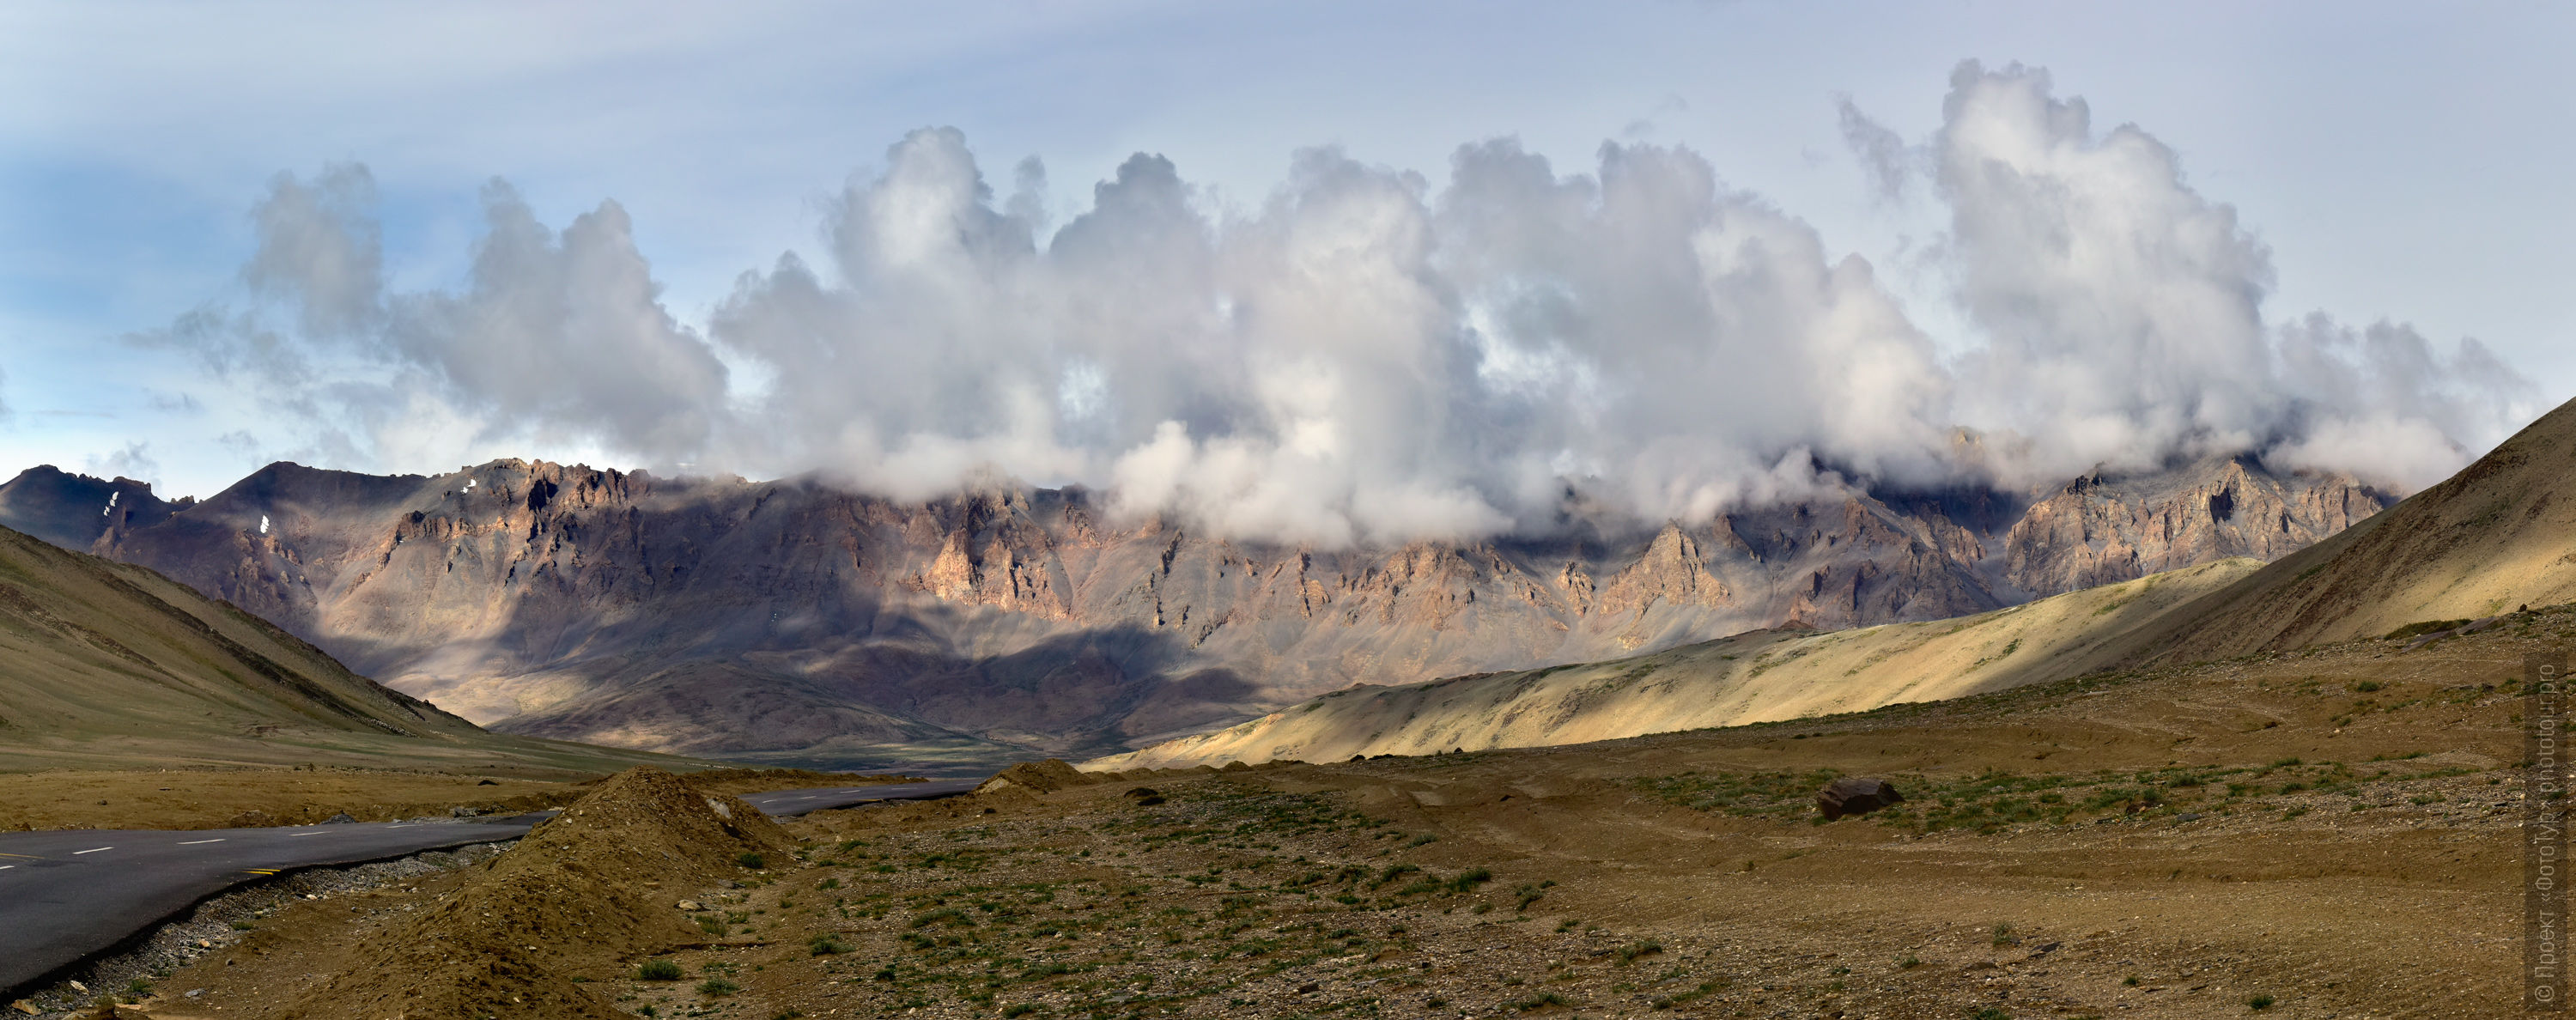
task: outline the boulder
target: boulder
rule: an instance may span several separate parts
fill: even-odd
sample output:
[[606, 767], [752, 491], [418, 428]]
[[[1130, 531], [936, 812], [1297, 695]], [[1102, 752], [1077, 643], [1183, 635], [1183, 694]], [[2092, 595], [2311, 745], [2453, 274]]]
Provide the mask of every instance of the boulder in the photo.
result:
[[1845, 816], [1864, 814], [1902, 802], [1904, 798], [1893, 785], [1882, 779], [1874, 778], [1846, 777], [1832, 781], [1819, 791], [1816, 798], [1819, 812], [1827, 821]]

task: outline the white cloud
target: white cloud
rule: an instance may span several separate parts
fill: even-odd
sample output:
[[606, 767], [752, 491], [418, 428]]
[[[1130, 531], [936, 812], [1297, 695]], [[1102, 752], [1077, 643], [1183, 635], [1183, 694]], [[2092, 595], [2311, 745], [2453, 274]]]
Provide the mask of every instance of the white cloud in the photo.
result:
[[2352, 472], [2405, 489], [2436, 481], [2537, 413], [2535, 387], [2472, 340], [2453, 358], [2435, 359], [2420, 335], [2382, 324], [2357, 335], [2320, 314], [2286, 326], [2268, 321], [2262, 308], [2275, 280], [2269, 251], [2228, 205], [2207, 199], [2189, 184], [2175, 150], [2133, 124], [2096, 132], [2084, 100], [2054, 96], [2047, 72], [2016, 65], [1992, 72], [1971, 60], [1955, 71], [1940, 130], [1919, 150], [1904, 148], [1846, 104], [1845, 131], [1874, 173], [1903, 173], [1910, 151], [1930, 154], [1932, 181], [1951, 218], [1941, 265], [1954, 277], [1959, 301], [1983, 336], [1958, 365], [1961, 421], [2011, 435], [2023, 456], [2000, 467], [2009, 482], [2042, 483], [2099, 465], [2146, 469], [2180, 456], [2273, 449], [2297, 466]]
[[160, 465], [150, 454], [148, 442], [131, 442], [103, 456], [93, 455], [85, 458], [85, 469], [90, 473], [107, 478], [127, 478], [147, 483], [157, 483], [160, 477]]
[[[915, 130], [825, 204], [825, 264], [791, 253], [741, 277], [701, 331], [675, 321], [620, 205], [607, 201], [554, 232], [503, 182], [485, 192], [486, 228], [463, 287], [389, 291], [363, 167], [331, 167], [309, 183], [282, 176], [254, 215], [262, 245], [243, 278], [268, 305], [240, 312], [209, 306], [142, 340], [197, 350], [220, 373], [256, 375], [305, 415], [317, 456], [440, 468], [501, 443], [764, 476], [812, 470], [906, 500], [1004, 479], [1104, 487], [1118, 515], [1163, 515], [1223, 535], [1329, 546], [1548, 528], [1568, 505], [1606, 506], [1645, 522], [1834, 492], [1854, 482], [1930, 485], [2050, 482], [2100, 464], [2139, 468], [2194, 453], [2249, 450], [2410, 487], [2440, 475], [2529, 415], [2530, 385], [2473, 341], [2444, 358], [2403, 327], [2268, 322], [2269, 253], [2228, 208], [2191, 188], [2173, 149], [2131, 125], [2097, 133], [2081, 100], [2055, 97], [2043, 71], [1960, 67], [1938, 132], [1912, 145], [1844, 103], [1841, 124], [1889, 199], [1940, 202], [1951, 226], [1927, 258], [1950, 275], [1975, 334], [1946, 359], [1860, 256], [1834, 254], [1807, 222], [1726, 182], [1687, 147], [1605, 143], [1587, 172], [1565, 173], [1508, 138], [1459, 147], [1443, 181], [1319, 148], [1296, 153], [1279, 188], [1249, 209], [1218, 204], [1158, 155], [1132, 156], [1059, 228], [1050, 228], [1043, 166], [1024, 160], [1000, 197], [960, 131]], [[1960, 424], [1982, 431], [1982, 444], [1954, 443]]]

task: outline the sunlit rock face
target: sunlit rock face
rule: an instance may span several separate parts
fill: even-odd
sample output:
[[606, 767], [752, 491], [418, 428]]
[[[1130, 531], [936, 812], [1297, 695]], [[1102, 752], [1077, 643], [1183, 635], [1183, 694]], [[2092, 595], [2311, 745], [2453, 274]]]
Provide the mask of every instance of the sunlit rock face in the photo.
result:
[[1837, 628], [1950, 617], [2229, 556], [2279, 557], [2380, 509], [2389, 497], [2341, 476], [2275, 474], [2246, 459], [2217, 459], [2147, 476], [2083, 478], [2043, 493], [1864, 494], [1649, 525], [1572, 519], [1554, 534], [1326, 550], [1220, 540], [1160, 520], [1116, 521], [1093, 492], [1005, 487], [912, 504], [855, 493], [812, 479], [678, 478], [506, 459], [439, 476], [373, 476], [276, 463], [202, 503], [162, 504], [143, 487], [37, 469], [0, 488], [0, 523], [158, 570], [277, 622], [371, 676], [502, 730], [645, 748], [825, 761], [904, 757], [896, 748], [962, 756], [1106, 751], [1237, 721], [1331, 689], [1621, 656], [1773, 625]]

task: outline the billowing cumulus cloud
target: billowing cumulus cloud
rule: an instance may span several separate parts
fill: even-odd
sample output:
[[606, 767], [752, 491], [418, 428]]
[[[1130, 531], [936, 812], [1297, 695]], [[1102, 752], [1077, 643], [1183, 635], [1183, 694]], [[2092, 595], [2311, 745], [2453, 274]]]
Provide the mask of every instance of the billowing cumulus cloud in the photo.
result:
[[1043, 167], [1023, 161], [1003, 196], [958, 130], [914, 131], [827, 203], [819, 261], [792, 253], [743, 276], [701, 329], [674, 320], [614, 201], [552, 231], [502, 182], [485, 189], [485, 231], [460, 289], [389, 291], [363, 167], [279, 179], [252, 217], [262, 243], [243, 277], [260, 304], [247, 312], [208, 308], [142, 340], [194, 349], [219, 371], [258, 375], [318, 422], [314, 449], [357, 460], [438, 458], [463, 436], [571, 446], [648, 464], [771, 476], [810, 471], [904, 499], [1000, 480], [1095, 486], [1123, 516], [1163, 515], [1228, 536], [1328, 546], [1548, 529], [1569, 506], [1606, 507], [1643, 522], [1829, 493], [1852, 481], [1910, 487], [2046, 484], [2098, 465], [2137, 469], [2204, 453], [2246, 451], [2407, 487], [2436, 479], [2534, 413], [2532, 386], [2472, 341], [2445, 354], [2407, 327], [2266, 318], [2271, 256], [2231, 209], [2193, 190], [2173, 149], [2132, 125], [2098, 132], [2082, 100], [2055, 97], [2043, 72], [1962, 65], [1938, 132], [1911, 143], [1845, 102], [1840, 121], [1884, 201], [1937, 201], [1950, 223], [1934, 254], [1976, 334], [1936, 346], [1859, 255], [1837, 255], [1806, 221], [1725, 183], [1718, 168], [1689, 148], [1611, 143], [1574, 171], [1502, 139], [1461, 146], [1440, 181], [1324, 148], [1296, 153], [1283, 183], [1257, 207], [1220, 207], [1159, 155], [1132, 156], [1059, 228], [1046, 221]]
[[2016, 66], [1992, 73], [1971, 61], [1955, 71], [1941, 129], [1924, 147], [1936, 188], [1950, 213], [1949, 262], [1961, 304], [1982, 331], [1982, 344], [1959, 363], [1962, 420], [2016, 431], [2028, 438], [2019, 472], [2027, 479], [2072, 473], [2096, 464], [2141, 469], [2180, 454], [2278, 450], [2293, 465], [2348, 471], [2408, 489], [2437, 480], [2538, 412], [2536, 388], [2471, 340], [2444, 359], [2410, 328], [2382, 324], [2357, 332], [2317, 314], [2284, 324], [2267, 320], [2262, 306], [2275, 280], [2268, 250], [2230, 208], [2190, 188], [2175, 150], [2132, 124], [2097, 132], [2083, 99], [2054, 97], [2046, 72]]

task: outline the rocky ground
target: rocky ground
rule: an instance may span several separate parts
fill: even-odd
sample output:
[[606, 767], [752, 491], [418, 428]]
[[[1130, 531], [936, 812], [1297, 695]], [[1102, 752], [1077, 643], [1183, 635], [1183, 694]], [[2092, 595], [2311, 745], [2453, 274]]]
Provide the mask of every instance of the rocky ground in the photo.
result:
[[[727, 830], [705, 795], [669, 779], [609, 784], [491, 864], [321, 900], [287, 901], [234, 942], [153, 982], [151, 1017], [453, 1016], [708, 1017], [1584, 1016], [1845, 1017], [2492, 1017], [2510, 1011], [2519, 952], [2519, 655], [2560, 642], [2563, 619], [2542, 616], [2412, 652], [2382, 641], [2053, 685], [1855, 716], [1546, 749], [1099, 778], [1028, 766], [971, 798], [821, 813], [769, 831]], [[1819, 824], [1809, 798], [1834, 775], [1886, 776], [1909, 798], [1891, 810]]]

